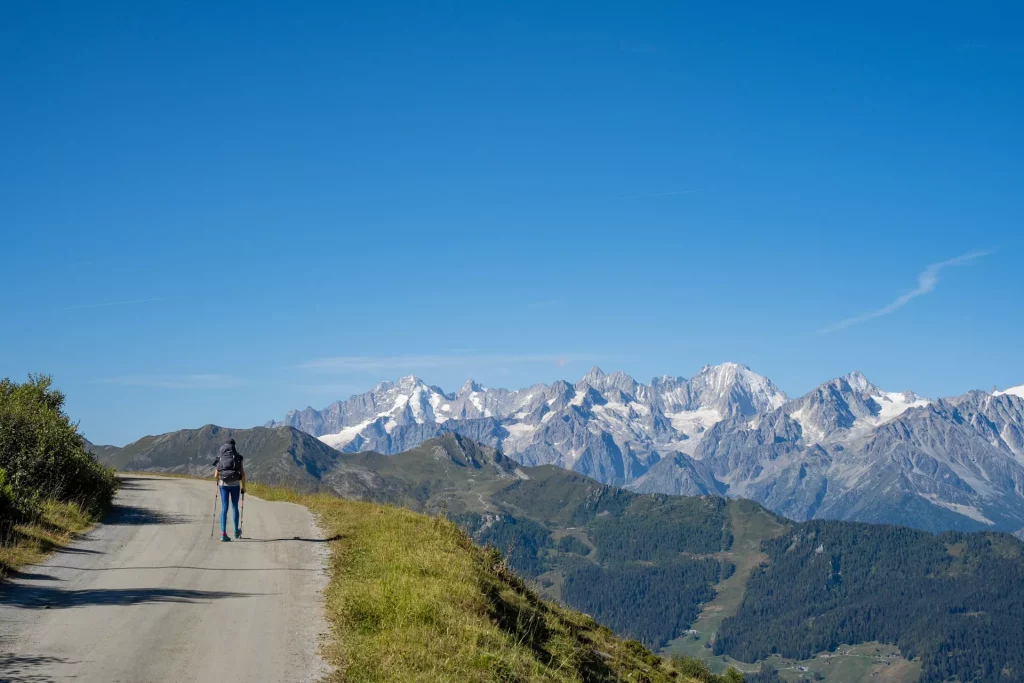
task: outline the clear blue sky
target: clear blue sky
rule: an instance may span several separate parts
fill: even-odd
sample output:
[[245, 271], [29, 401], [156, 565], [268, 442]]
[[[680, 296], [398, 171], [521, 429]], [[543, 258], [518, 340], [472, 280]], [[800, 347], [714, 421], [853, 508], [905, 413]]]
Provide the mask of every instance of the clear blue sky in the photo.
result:
[[509, 387], [580, 376], [594, 363], [647, 379], [727, 360], [747, 363], [794, 395], [855, 368], [889, 391], [911, 388], [929, 397], [1024, 383], [1024, 229], [1024, 16], [1019, 3], [592, 3], [137, 3], [22, 3], [0, 9], [0, 377], [50, 372], [69, 396], [69, 410], [93, 441], [121, 444], [141, 436], [208, 422], [248, 427], [310, 404], [317, 407], [411, 372], [452, 392], [467, 378]]

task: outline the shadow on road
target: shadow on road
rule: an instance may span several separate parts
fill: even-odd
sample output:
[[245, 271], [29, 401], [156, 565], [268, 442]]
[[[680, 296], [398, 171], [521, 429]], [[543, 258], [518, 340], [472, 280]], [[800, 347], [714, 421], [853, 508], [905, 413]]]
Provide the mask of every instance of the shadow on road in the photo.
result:
[[[237, 568], [229, 567], [219, 568], [175, 565], [165, 566], [133, 566], [92, 568], [72, 567], [67, 567], [59, 565], [46, 565], [56, 569], [68, 569], [76, 571], [87, 571], [91, 572], [114, 571], [159, 570], [166, 570], [170, 569], [204, 571], [228, 572], [251, 571], [321, 571], [321, 569], [281, 567], [241, 567]], [[53, 579], [44, 575], [39, 575], [41, 580]], [[1, 678], [0, 683], [4, 683]], [[32, 577], [24, 577], [31, 579]]]
[[153, 490], [147, 484], [151, 483], [152, 479], [147, 479], [136, 477], [131, 477], [123, 476], [119, 478], [121, 489], [140, 490]]
[[0, 604], [26, 609], [62, 609], [98, 605], [122, 606], [155, 603], [201, 603], [224, 599], [250, 597], [257, 594], [219, 591], [209, 591], [163, 588], [129, 588], [107, 589], [64, 590], [50, 587], [21, 585], [12, 587], [0, 592]]
[[162, 512], [144, 507], [119, 504], [115, 504], [103, 522], [107, 525], [120, 525], [127, 526], [165, 524], [181, 524], [193, 521], [190, 516]]
[[46, 674], [34, 672], [35, 667], [59, 664], [74, 664], [62, 658], [40, 655], [20, 655], [0, 653], [0, 682], [7, 683], [48, 683], [54, 679]]
[[83, 554], [100, 555], [105, 553], [100, 551], [77, 547], [67, 546], [68, 547], [63, 547], [56, 550], [57, 554]]
[[336, 541], [341, 539], [343, 535], [337, 534], [329, 538], [320, 539], [314, 538], [305, 538], [296, 536], [288, 538], [271, 538], [267, 539], [249, 538], [241, 538], [234, 541], [241, 543], [256, 543], [279, 542], [293, 541], [319, 543], [326, 543]]
[[[8, 575], [8, 578], [15, 581], [62, 581], [62, 579], [46, 574], [34, 572], [19, 571], [15, 570]], [[4, 680], [0, 679], [0, 683]]]

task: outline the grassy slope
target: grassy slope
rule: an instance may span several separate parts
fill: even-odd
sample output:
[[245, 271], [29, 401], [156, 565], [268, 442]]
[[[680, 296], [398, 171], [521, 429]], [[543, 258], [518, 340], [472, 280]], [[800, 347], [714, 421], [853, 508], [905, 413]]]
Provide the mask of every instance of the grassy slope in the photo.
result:
[[51, 552], [67, 545], [74, 539], [75, 535], [89, 528], [96, 520], [74, 503], [62, 503], [54, 501], [47, 501], [42, 504], [40, 521], [15, 526], [13, 538], [8, 544], [0, 545], [0, 579], [17, 573], [20, 567], [39, 563]]
[[[720, 556], [735, 564], [735, 573], [715, 586], [716, 598], [705, 605], [698, 619], [691, 627], [698, 633], [685, 635], [669, 643], [662, 651], [668, 655], [680, 655], [704, 660], [716, 672], [732, 667], [747, 672], [758, 671], [760, 664], [740, 662], [728, 657], [714, 656], [708, 646], [713, 640], [723, 620], [736, 614], [742, 600], [750, 573], [769, 558], [761, 549], [761, 539], [777, 537], [785, 532], [787, 522], [748, 500], [732, 500], [729, 504], [734, 539], [732, 547]], [[854, 646], [842, 646], [834, 653], [822, 653], [810, 660], [789, 660], [776, 656], [765, 661], [778, 671], [781, 678], [787, 681], [805, 680], [808, 675], [821, 674], [826, 681], [841, 681], [848, 683], [863, 681], [879, 681], [895, 683], [908, 683], [920, 679], [921, 663], [900, 657], [898, 648], [877, 643], [867, 643]]]
[[697, 680], [643, 649], [638, 643], [621, 640], [587, 616], [543, 600], [503, 565], [499, 555], [474, 545], [467, 535], [447, 519], [427, 516], [396, 507], [349, 501], [324, 494], [303, 494], [253, 484], [251, 492], [269, 500], [290, 500], [308, 506], [318, 517], [325, 533], [340, 539], [332, 542], [331, 577], [325, 604], [334, 635], [325, 650], [328, 661], [339, 668], [332, 680], [376, 682], [408, 681], [427, 682], [541, 681], [572, 682], [631, 681], [653, 683]]

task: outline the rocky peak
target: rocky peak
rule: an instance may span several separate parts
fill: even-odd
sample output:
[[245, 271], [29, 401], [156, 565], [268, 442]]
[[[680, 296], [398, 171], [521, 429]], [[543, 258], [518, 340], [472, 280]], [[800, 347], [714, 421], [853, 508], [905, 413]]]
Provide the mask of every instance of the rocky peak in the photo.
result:
[[461, 397], [472, 393], [476, 393], [484, 391], [484, 388], [473, 379], [468, 379], [458, 391], [457, 396]]
[[880, 394], [883, 392], [868, 380], [864, 374], [858, 371], [854, 371], [838, 379], [840, 379], [846, 382], [852, 390], [862, 394], [868, 394], [875, 395]]

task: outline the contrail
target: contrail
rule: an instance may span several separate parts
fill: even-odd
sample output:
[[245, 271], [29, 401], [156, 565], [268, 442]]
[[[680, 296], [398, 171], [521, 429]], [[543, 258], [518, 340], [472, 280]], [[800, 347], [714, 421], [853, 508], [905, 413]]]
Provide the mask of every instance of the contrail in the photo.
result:
[[979, 251], [968, 253], [948, 260], [928, 265], [918, 276], [918, 284], [916, 288], [899, 296], [893, 301], [880, 309], [849, 318], [819, 330], [819, 334], [827, 334], [879, 317], [890, 314], [898, 310], [915, 298], [932, 292], [936, 287], [939, 281], [939, 272], [948, 267], [965, 265], [979, 258], [989, 255], [990, 251]]

